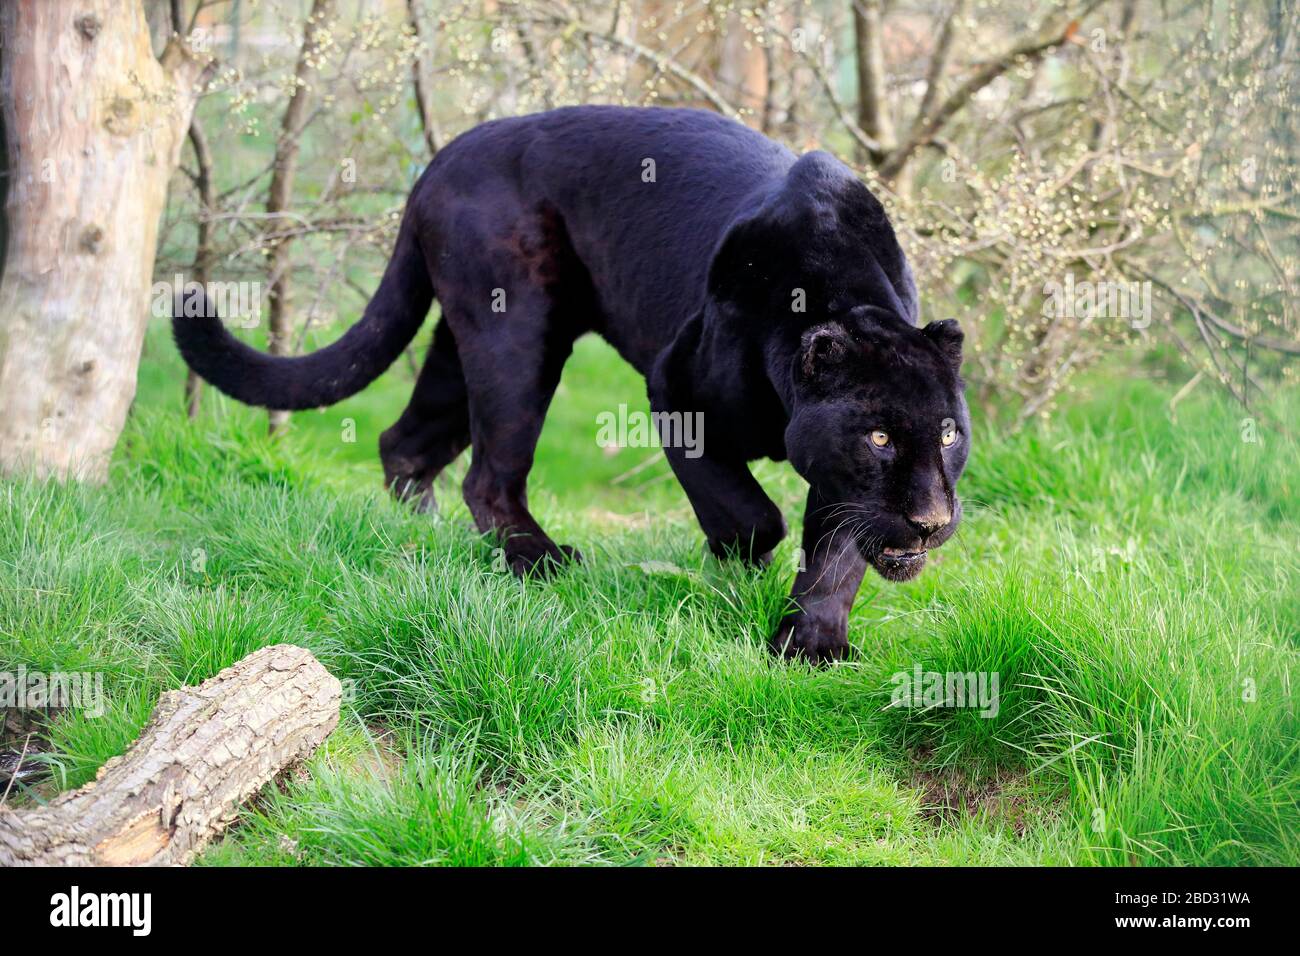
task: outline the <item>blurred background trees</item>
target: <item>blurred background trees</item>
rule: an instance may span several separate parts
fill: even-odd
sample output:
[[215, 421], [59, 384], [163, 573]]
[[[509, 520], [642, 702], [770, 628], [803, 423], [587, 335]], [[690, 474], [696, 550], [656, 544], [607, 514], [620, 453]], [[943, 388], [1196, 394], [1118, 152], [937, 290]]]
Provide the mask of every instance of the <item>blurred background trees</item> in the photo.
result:
[[[267, 281], [272, 346], [296, 350], [309, 332], [354, 319], [378, 281], [408, 189], [435, 149], [466, 128], [495, 117], [584, 102], [699, 106], [735, 116], [800, 151], [823, 147], [852, 164], [889, 207], [915, 269], [928, 318], [960, 317], [971, 341], [967, 374], [979, 397], [1013, 424], [1049, 411], [1074, 374], [1109, 355], [1142, 359], [1188, 383], [1215, 382], [1242, 401], [1295, 375], [1286, 360], [1300, 352], [1297, 172], [1297, 8], [1280, 0], [761, 0], [748, 2], [493, 0], [168, 0], [184, 22], [181, 30], [221, 63], [198, 109], [212, 158], [205, 164], [188, 151], [172, 194], [158, 273], [191, 270], [201, 227], [210, 246], [201, 257], [213, 279]], [[155, 17], [157, 45], [164, 43], [168, 17]]]
[[[854, 166], [891, 209], [932, 317], [957, 316], [969, 331], [971, 384], [1016, 421], [1047, 412], [1074, 374], [1112, 351], [1163, 350], [1245, 401], [1288, 371], [1286, 357], [1300, 351], [1297, 311], [1297, 8], [1280, 0], [1061, 0], [769, 0], [750, 3], [669, 3], [665, 0], [613, 0], [574, 4], [551, 0], [367, 0], [338, 4], [292, 0], [182, 0], [190, 29], [202, 33], [223, 65], [199, 110], [210, 121], [219, 185], [214, 210], [177, 190], [164, 251], [176, 265], [187, 265], [197, 224], [209, 222], [218, 273], [269, 279], [271, 340], [277, 350], [302, 344], [303, 330], [356, 315], [378, 279], [406, 191], [438, 145], [483, 120], [575, 103], [691, 105], [728, 113], [801, 151], [824, 147]], [[1114, 285], [1148, 311], [1114, 315]], [[1055, 287], [1078, 288], [1098, 284], [1062, 309]], [[296, 156], [296, 177], [285, 177], [285, 157]]]

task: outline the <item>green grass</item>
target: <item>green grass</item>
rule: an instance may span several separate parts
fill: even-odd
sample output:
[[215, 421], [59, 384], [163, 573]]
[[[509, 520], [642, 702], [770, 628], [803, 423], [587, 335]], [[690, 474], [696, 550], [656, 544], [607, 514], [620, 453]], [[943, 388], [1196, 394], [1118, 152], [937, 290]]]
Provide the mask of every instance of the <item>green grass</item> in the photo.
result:
[[[347, 684], [344, 724], [302, 772], [267, 790], [201, 863], [222, 864], [1263, 864], [1300, 863], [1298, 749], [1291, 681], [1300, 629], [1300, 456], [1296, 445], [1259, 419], [1259, 443], [1241, 441], [1242, 411], [1207, 391], [1192, 393], [1171, 421], [1166, 387], [1124, 376], [1096, 377], [1055, 421], [1009, 436], [983, 417], [964, 486], [968, 520], [919, 581], [903, 586], [867, 580], [850, 621], [855, 660], [823, 671], [770, 661], [763, 642], [782, 612], [792, 572], [793, 539], [761, 574], [705, 557], [689, 508], [657, 452], [629, 449], [610, 456], [595, 445], [595, 413], [622, 403], [644, 408], [644, 385], [598, 341], [580, 343], [547, 423], [530, 496], [544, 526], [584, 551], [588, 563], [549, 582], [523, 584], [494, 569], [492, 545], [473, 532], [452, 471], [437, 518], [414, 516], [381, 494], [375, 441], [401, 410], [412, 381], [403, 361], [361, 396], [326, 411], [300, 414], [283, 441], [266, 440], [263, 416], [209, 394], [202, 420], [188, 424], [179, 413], [180, 365], [163, 331], [150, 335], [138, 399], [106, 488], [12, 482], [0, 485], [0, 661], [42, 670], [96, 671], [104, 675], [106, 713], [65, 712], [46, 728], [55, 784], [9, 796], [13, 803], [82, 783], [135, 737], [162, 690], [205, 679], [260, 646], [285, 641], [308, 646]], [[1000, 710], [890, 708], [891, 674], [922, 670], [998, 673]], [[786, 467], [763, 463], [756, 472], [797, 526], [803, 487]], [[1298, 420], [1294, 395], [1271, 407], [1273, 419]]]

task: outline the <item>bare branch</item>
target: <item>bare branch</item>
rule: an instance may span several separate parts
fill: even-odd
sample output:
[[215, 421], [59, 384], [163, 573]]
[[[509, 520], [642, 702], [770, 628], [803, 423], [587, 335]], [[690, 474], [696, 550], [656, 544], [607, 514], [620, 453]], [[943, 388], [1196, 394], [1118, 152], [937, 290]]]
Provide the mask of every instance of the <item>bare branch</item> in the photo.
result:
[[1069, 41], [1078, 31], [1080, 20], [1107, 0], [1092, 0], [1080, 15], [1067, 21], [1054, 20], [1033, 35], [1015, 44], [999, 56], [983, 64], [930, 114], [919, 118], [905, 142], [889, 154], [880, 167], [880, 174], [887, 179], [895, 178], [917, 150], [931, 139], [986, 86], [1019, 62], [1037, 58]]
[[569, 31], [599, 42], [618, 47], [638, 58], [652, 64], [658, 69], [685, 83], [697, 92], [719, 112], [734, 119], [740, 119], [740, 113], [711, 85], [698, 74], [656, 50], [630, 39], [612, 34], [567, 16], [558, 13], [550, 15], [538, 14], [526, 15], [519, 19], [524, 21], [563, 26]]
[[934, 53], [931, 59], [926, 80], [926, 85], [922, 100], [919, 106], [915, 122], [920, 123], [933, 112], [948, 70], [959, 20], [964, 14], [967, 0], [954, 0], [942, 26]]

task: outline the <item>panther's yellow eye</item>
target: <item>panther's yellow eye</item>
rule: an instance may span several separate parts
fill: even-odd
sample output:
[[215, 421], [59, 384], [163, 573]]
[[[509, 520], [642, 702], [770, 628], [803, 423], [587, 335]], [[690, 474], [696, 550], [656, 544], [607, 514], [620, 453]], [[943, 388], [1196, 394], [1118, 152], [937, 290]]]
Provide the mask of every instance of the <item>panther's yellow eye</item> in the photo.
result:
[[953, 445], [956, 439], [957, 435], [955, 427], [949, 427], [944, 429], [941, 435], [941, 439], [942, 443], [945, 447]]
[[881, 430], [875, 430], [870, 433], [870, 441], [877, 447], [884, 447], [889, 444], [890, 439], [888, 434]]

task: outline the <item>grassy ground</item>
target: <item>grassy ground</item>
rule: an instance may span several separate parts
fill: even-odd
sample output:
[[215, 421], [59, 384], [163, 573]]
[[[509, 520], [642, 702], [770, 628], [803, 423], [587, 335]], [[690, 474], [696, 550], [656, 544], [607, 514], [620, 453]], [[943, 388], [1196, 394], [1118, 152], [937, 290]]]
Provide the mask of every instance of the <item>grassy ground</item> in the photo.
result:
[[[1242, 410], [1198, 391], [1170, 419], [1167, 389], [1134, 379], [1101, 380], [1054, 422], [1009, 437], [983, 422], [963, 487], [969, 515], [957, 538], [912, 585], [865, 582], [850, 625], [856, 660], [825, 670], [771, 662], [763, 648], [792, 578], [791, 541], [762, 574], [704, 558], [701, 535], [657, 452], [596, 448], [595, 414], [623, 403], [643, 408], [643, 385], [598, 342], [581, 342], [549, 419], [533, 481], [534, 508], [557, 539], [583, 548], [588, 564], [547, 583], [521, 583], [493, 569], [491, 545], [473, 533], [454, 481], [436, 519], [411, 515], [379, 493], [376, 435], [398, 415], [411, 383], [402, 362], [363, 396], [321, 413], [302, 413], [285, 441], [266, 441], [262, 416], [210, 395], [202, 421], [190, 425], [179, 413], [180, 366], [164, 333], [150, 336], [139, 397], [107, 488], [0, 484], [0, 659], [37, 669], [103, 672], [107, 714], [63, 713], [48, 730], [56, 786], [77, 786], [134, 738], [163, 689], [201, 680], [266, 643], [308, 645], [349, 688], [344, 723], [303, 774], [264, 794], [203, 864], [841, 863], [1295, 864], [1300, 861], [1296, 729], [1290, 686], [1300, 619], [1297, 547], [1300, 454], [1260, 418], [1258, 443], [1242, 441]], [[890, 708], [891, 674], [922, 670], [998, 672], [1001, 710], [990, 720], [969, 709]], [[786, 468], [765, 463], [757, 472], [796, 525], [803, 488]], [[1294, 423], [1300, 402], [1272, 409]], [[10, 801], [45, 797], [51, 784]]]

